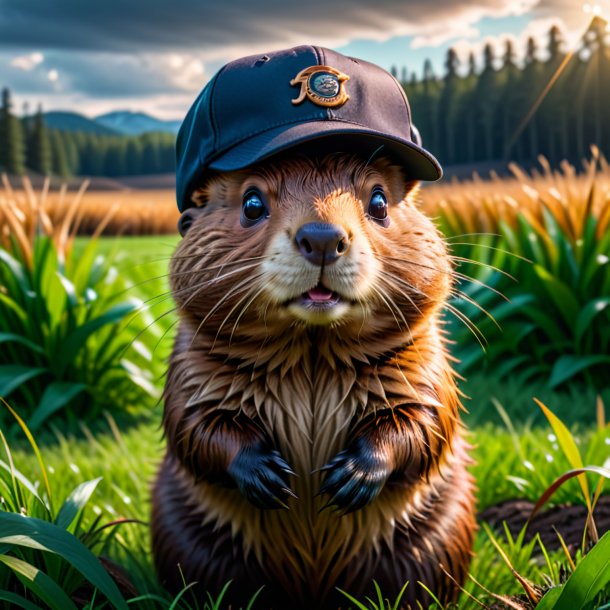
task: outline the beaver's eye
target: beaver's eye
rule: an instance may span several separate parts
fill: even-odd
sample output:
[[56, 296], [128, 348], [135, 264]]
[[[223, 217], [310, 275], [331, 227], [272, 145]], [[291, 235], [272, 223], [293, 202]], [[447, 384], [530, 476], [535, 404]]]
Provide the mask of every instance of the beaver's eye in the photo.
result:
[[242, 214], [242, 224], [249, 226], [265, 216], [266, 212], [266, 207], [258, 190], [250, 189], [243, 195]]
[[383, 221], [387, 219], [388, 211], [388, 204], [387, 199], [383, 190], [381, 187], [375, 187], [372, 192], [367, 214], [373, 219]]

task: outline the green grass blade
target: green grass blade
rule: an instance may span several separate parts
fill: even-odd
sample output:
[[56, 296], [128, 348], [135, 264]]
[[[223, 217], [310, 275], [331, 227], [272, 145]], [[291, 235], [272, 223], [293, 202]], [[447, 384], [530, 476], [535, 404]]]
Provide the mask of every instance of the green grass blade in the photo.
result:
[[610, 364], [610, 356], [599, 354], [594, 354], [586, 356], [563, 355], [554, 364], [549, 381], [549, 388], [554, 389], [584, 370], [602, 364]]
[[15, 333], [6, 332], [2, 332], [0, 335], [0, 343], [15, 342], [39, 354], [44, 355], [44, 350], [37, 344], [23, 336]]
[[417, 584], [421, 586], [430, 596], [433, 601], [438, 605], [439, 610], [444, 610], [444, 606], [443, 605], [437, 597], [423, 582], [417, 580]]
[[337, 587], [337, 590], [356, 606], [359, 610], [371, 610], [354, 597], [345, 591]]
[[577, 343], [580, 343], [583, 336], [590, 326], [595, 317], [605, 310], [610, 306], [610, 297], [601, 297], [592, 300], [583, 307], [576, 320], [575, 327], [575, 335]]
[[29, 427], [33, 432], [52, 415], [57, 411], [65, 406], [77, 395], [87, 388], [86, 384], [73, 382], [56, 381], [49, 384], [45, 390], [36, 409], [29, 420]]
[[530, 520], [537, 514], [540, 509], [561, 486], [567, 481], [575, 477], [581, 477], [584, 473], [589, 472], [599, 475], [608, 479], [610, 479], [610, 469], [594, 466], [587, 466], [580, 468], [571, 470], [564, 473], [553, 482], [543, 493], [532, 510], [529, 520]]
[[67, 529], [71, 525], [73, 521], [86, 504], [102, 479], [101, 477], [79, 484], [66, 500], [60, 509], [55, 522], [57, 526], [63, 529]]
[[0, 397], [6, 397], [21, 385], [39, 375], [48, 372], [48, 368], [37, 367], [15, 364], [0, 365]]
[[40, 469], [49, 501], [49, 506], [51, 514], [54, 514], [53, 507], [52, 494], [46, 470], [43, 459], [37, 444], [26, 424], [16, 412], [4, 401], [3, 401], [5, 405], [19, 424], [27, 438], [36, 456]]
[[6, 555], [0, 555], [0, 563], [4, 564], [13, 571], [19, 580], [29, 589], [45, 602], [54, 610], [77, 610], [76, 606], [59, 585], [46, 574], [34, 566], [18, 558]]
[[97, 559], [76, 537], [55, 525], [42, 520], [11, 513], [0, 513], [0, 542], [49, 551], [57, 554], [67, 561], [106, 596], [116, 610], [127, 610], [127, 604], [113, 581]]
[[391, 610], [399, 610], [399, 606], [406, 591], [410, 581], [406, 581], [401, 589], [398, 594], [394, 604]]
[[174, 599], [170, 606], [169, 606], [168, 610], [174, 610], [178, 607], [178, 603], [183, 596], [184, 596], [186, 592], [196, 585], [196, 582], [193, 582], [183, 588]]
[[85, 344], [91, 335], [106, 325], [116, 323], [120, 321], [127, 315], [136, 309], [137, 305], [131, 302], [126, 302], [115, 306], [97, 317], [78, 327], [70, 334], [65, 339], [62, 345], [62, 352], [58, 354], [57, 371], [63, 372], [69, 363], [82, 348]]
[[256, 591], [248, 603], [246, 607], [246, 610], [252, 610], [253, 607], [256, 600], [264, 588], [264, 584]]
[[39, 606], [16, 594], [5, 590], [0, 590], [0, 600], [7, 601], [12, 605], [8, 607], [11, 608], [20, 607], [26, 610], [40, 610]]
[[21, 490], [17, 488], [19, 483], [32, 494], [32, 495], [49, 513], [49, 509], [44, 502], [33, 483], [18, 470], [14, 466], [12, 463], [7, 464], [0, 459], [0, 467], [11, 474], [13, 486], [13, 491], [21, 507], [26, 503], [21, 494]]
[[552, 606], [553, 610], [573, 610], [577, 608], [583, 608], [594, 601], [598, 594], [610, 584], [610, 532], [607, 532], [580, 562], [565, 584], [554, 606]]
[[[540, 601], [536, 606], [536, 610], [552, 610], [556, 608], [556, 604], [562, 592], [563, 587], [559, 586], [560, 587], [554, 587], [548, 590]], [[575, 610], [576, 606], [571, 609]]]
[[[558, 417], [540, 401], [536, 397], [534, 400], [542, 410], [552, 427], [557, 438], [557, 441], [563, 453], [573, 469], [583, 469], [582, 457], [572, 435], [568, 429]], [[590, 497], [589, 486], [585, 475], [583, 473], [578, 479], [587, 507], [590, 507]]]

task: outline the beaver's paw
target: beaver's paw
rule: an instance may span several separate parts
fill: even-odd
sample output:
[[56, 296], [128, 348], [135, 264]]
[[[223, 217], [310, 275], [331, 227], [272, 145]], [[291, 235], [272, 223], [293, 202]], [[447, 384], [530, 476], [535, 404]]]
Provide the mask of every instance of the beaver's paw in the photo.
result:
[[237, 486], [242, 495], [253, 505], [261, 509], [269, 509], [288, 508], [286, 503], [289, 497], [297, 497], [288, 485], [288, 477], [295, 474], [288, 464], [277, 450], [270, 448], [261, 442], [243, 449], [233, 459], [227, 471]]
[[375, 499], [381, 491], [391, 473], [391, 468], [386, 457], [374, 451], [366, 439], [360, 438], [338, 454], [320, 470], [326, 473], [326, 477], [320, 489], [320, 494], [328, 494], [332, 497], [323, 508], [334, 506], [345, 514], [361, 509]]

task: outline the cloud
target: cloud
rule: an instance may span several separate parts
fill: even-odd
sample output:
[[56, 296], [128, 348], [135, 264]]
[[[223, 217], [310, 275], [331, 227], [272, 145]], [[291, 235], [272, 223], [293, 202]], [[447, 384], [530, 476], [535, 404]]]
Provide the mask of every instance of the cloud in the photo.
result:
[[[339, 48], [357, 40], [385, 41], [398, 36], [411, 36], [411, 50], [432, 48], [451, 42], [465, 58], [470, 50], [480, 51], [483, 44], [477, 25], [481, 20], [532, 14], [539, 25], [551, 18], [561, 21], [570, 32], [576, 32], [586, 18], [579, 0], [382, 0], [310, 0], [306, 2], [288, 2], [284, 0], [234, 0], [228, 1], [207, 0], [128, 0], [0, 0], [0, 73], [2, 82], [22, 95], [33, 94], [49, 96], [44, 100], [91, 101], [104, 105], [140, 99], [144, 105], [155, 99], [169, 111], [174, 99], [191, 99], [213, 72], [226, 62], [241, 56], [306, 43]], [[610, 0], [587, 0], [607, 6]]]
[[24, 71], [30, 71], [40, 64], [44, 61], [44, 55], [39, 52], [35, 52], [28, 55], [23, 55], [14, 57], [10, 62], [11, 66]]
[[283, 0], [233, 0], [229, 3], [215, 0], [148, 0], [144, 10], [141, 0], [57, 0], [0, 0], [0, 47], [24, 47], [35, 45], [39, 48], [72, 49], [117, 52], [197, 51], [204, 62], [222, 61], [246, 54], [309, 42], [337, 47], [357, 38], [381, 40], [400, 35], [415, 35], [420, 46], [427, 44], [437, 45], [445, 39], [460, 37], [482, 18], [523, 14], [536, 5], [539, 0], [479, 0], [457, 3], [453, 0], [379, 0], [373, 4], [368, 0], [310, 0], [296, 3]]
[[471, 53], [480, 61], [486, 44], [490, 44], [495, 53], [497, 65], [504, 52], [507, 39], [512, 42], [517, 62], [523, 62], [527, 47], [527, 40], [532, 36], [538, 47], [537, 58], [545, 61], [548, 57], [546, 46], [551, 27], [555, 26], [559, 27], [564, 44], [565, 50], [574, 49], [583, 31], [570, 31], [563, 20], [557, 17], [544, 17], [530, 21], [522, 32], [516, 36], [512, 34], [503, 34], [496, 36], [487, 36], [479, 40], [473, 40], [462, 38], [452, 43], [452, 47], [456, 52], [462, 68], [462, 72], [464, 71]]

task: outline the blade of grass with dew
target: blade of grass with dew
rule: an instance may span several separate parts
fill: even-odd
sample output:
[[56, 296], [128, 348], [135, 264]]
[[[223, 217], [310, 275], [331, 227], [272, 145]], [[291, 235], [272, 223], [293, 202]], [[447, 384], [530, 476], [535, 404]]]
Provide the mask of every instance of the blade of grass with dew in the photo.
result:
[[[557, 441], [565, 456], [573, 469], [578, 469], [583, 468], [583, 464], [581, 455], [572, 435], [568, 429], [559, 418], [538, 399], [534, 397], [534, 400], [541, 409], [551, 425], [557, 438]], [[590, 507], [590, 495], [589, 486], [585, 475], [583, 473], [578, 479], [587, 507]]]
[[103, 477], [101, 477], [88, 481], [82, 483], [76, 487], [62, 505], [55, 520], [55, 524], [62, 529], [68, 529], [78, 514], [88, 502]]
[[529, 517], [528, 522], [537, 514], [540, 509], [559, 488], [567, 481], [573, 478], [582, 476], [584, 473], [589, 472], [599, 475], [607, 479], [610, 479], [610, 469], [596, 466], [587, 466], [565, 472], [553, 482], [545, 491], [536, 503]]
[[0, 399], [16, 420], [23, 431], [34, 452], [35, 453], [44, 483], [48, 499], [50, 513], [54, 515], [53, 504], [53, 499], [45, 465], [38, 446], [33, 436], [25, 423], [21, 418], [10, 406], [7, 402], [2, 399]]

